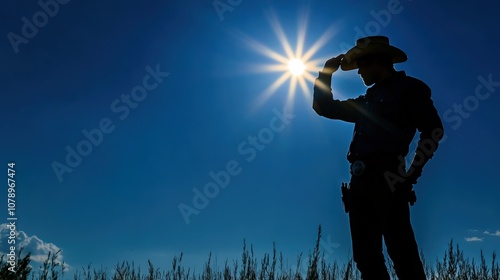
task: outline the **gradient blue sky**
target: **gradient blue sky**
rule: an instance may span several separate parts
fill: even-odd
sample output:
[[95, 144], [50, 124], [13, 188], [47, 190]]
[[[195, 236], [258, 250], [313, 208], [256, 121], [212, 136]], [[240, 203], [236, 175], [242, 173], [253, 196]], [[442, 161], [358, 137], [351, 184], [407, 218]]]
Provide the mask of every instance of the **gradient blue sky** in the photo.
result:
[[[310, 59], [323, 61], [342, 52], [364, 34], [389, 36], [392, 43], [405, 51], [410, 59], [395, 68], [426, 82], [433, 91], [433, 99], [445, 126], [447, 136], [416, 187], [418, 200], [412, 211], [412, 219], [418, 242], [429, 261], [442, 256], [448, 242], [454, 238], [470, 257], [477, 257], [481, 248], [488, 254], [500, 248], [500, 193], [498, 181], [499, 135], [498, 123], [500, 99], [498, 47], [500, 43], [497, 14], [500, 5], [493, 1], [356, 1], [348, 4], [344, 1], [219, 1], [236, 4], [230, 10], [218, 13], [211, 0], [177, 1], [72, 1], [58, 8], [43, 26], [15, 50], [9, 39], [9, 32], [22, 36], [23, 16], [31, 22], [41, 6], [34, 1], [2, 1], [0, 89], [3, 99], [1, 107], [1, 138], [2, 181], [6, 182], [7, 162], [16, 161], [18, 229], [23, 232], [19, 241], [41, 254], [59, 247], [71, 272], [90, 263], [107, 266], [109, 272], [118, 261], [129, 260], [145, 266], [147, 258], [160, 267], [169, 267], [173, 256], [184, 251], [184, 263], [199, 270], [210, 252], [222, 263], [227, 259], [240, 259], [244, 239], [253, 244], [257, 257], [271, 251], [273, 240], [293, 267], [298, 255], [313, 248], [318, 225], [323, 225], [324, 244], [330, 243], [327, 253], [329, 259], [346, 260], [350, 250], [348, 220], [340, 202], [340, 183], [349, 180], [348, 164], [345, 158], [352, 133], [353, 125], [318, 117], [311, 108], [312, 83], [307, 81], [305, 93], [299, 86], [290, 97], [288, 80], [263, 101], [263, 94], [283, 73], [255, 71], [257, 66], [277, 63], [254, 46], [260, 44], [286, 57], [285, 51], [271, 23], [279, 23], [293, 50], [297, 47], [299, 27], [308, 18], [303, 50], [308, 50], [328, 30], [330, 36]], [[201, 190], [213, 180], [209, 173], [226, 170], [228, 164], [233, 173], [228, 184], [187, 224], [179, 209], [181, 203], [193, 206], [194, 188]], [[66, 165], [67, 145], [73, 149], [86, 138], [82, 131], [90, 131], [105, 125], [109, 131], [73, 169], [59, 178], [53, 168], [54, 161]], [[367, 90], [355, 71], [335, 73], [333, 81], [334, 96], [342, 98], [356, 97]], [[145, 81], [152, 88], [133, 108], [120, 98]], [[278, 118], [289, 98], [293, 99], [287, 108], [294, 116], [284, 122]], [[147, 75], [156, 68], [169, 73], [148, 80]], [[250, 138], [260, 136], [265, 142], [252, 147]], [[6, 231], [2, 231], [0, 250], [6, 251]], [[381, 10], [390, 11], [390, 18], [377, 18]], [[486, 87], [484, 80], [495, 81]], [[315, 78], [317, 69], [309, 69]]]

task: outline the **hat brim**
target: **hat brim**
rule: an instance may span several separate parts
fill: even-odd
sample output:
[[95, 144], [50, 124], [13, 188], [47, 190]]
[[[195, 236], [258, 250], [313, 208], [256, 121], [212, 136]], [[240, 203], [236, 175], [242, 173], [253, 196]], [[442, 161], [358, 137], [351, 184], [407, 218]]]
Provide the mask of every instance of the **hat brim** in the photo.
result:
[[353, 70], [358, 68], [357, 63], [357, 59], [364, 56], [374, 54], [383, 54], [388, 55], [392, 57], [392, 63], [399, 63], [407, 61], [407, 55], [400, 49], [393, 46], [372, 44], [366, 47], [362, 48], [356, 46], [347, 51], [341, 63], [341, 70], [346, 71]]

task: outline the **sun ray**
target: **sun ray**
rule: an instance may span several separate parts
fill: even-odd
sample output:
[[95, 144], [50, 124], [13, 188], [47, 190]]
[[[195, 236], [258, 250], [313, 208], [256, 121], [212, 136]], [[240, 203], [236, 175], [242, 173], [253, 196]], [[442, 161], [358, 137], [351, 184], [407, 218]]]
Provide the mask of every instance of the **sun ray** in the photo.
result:
[[272, 72], [278, 72], [287, 71], [288, 69], [288, 64], [270, 64], [266, 65], [251, 65], [249, 68], [251, 71], [259, 73]]
[[308, 22], [307, 17], [308, 19], [308, 11], [305, 11], [299, 21], [298, 33], [297, 42], [297, 46], [296, 50], [295, 57], [298, 58], [302, 57], [305, 40]]
[[274, 94], [279, 87], [283, 84], [292, 76], [290, 72], [286, 71], [288, 72], [285, 72], [264, 91], [258, 98], [256, 106], [259, 107], [269, 98]]
[[294, 99], [296, 89], [297, 81], [301, 77], [292, 76], [292, 78], [290, 81], [289, 89], [287, 97], [286, 106], [287, 108], [291, 108], [291, 105]]
[[258, 52], [264, 55], [277, 61], [285, 64], [288, 62], [288, 58], [282, 55], [271, 49], [259, 42], [245, 35], [240, 34], [240, 39], [241, 39], [252, 48]]
[[303, 76], [306, 77], [304, 78], [313, 83], [314, 83], [316, 78], [313, 76], [312, 75], [312, 74], [308, 72], [304, 72]]
[[330, 58], [330, 57], [326, 58], [322, 58], [308, 61], [306, 64], [306, 66], [310, 73], [311, 72], [318, 72], [321, 70], [322, 70], [324, 62]]
[[284, 49], [286, 54], [288, 58], [292, 58], [294, 54], [289, 42], [288, 41], [280, 24], [276, 16], [273, 12], [271, 12], [269, 17], [271, 25], [281, 44]]
[[307, 80], [303, 77], [299, 80], [299, 84], [301, 91], [303, 99], [304, 97], [305, 104], [310, 104], [311, 107], [312, 105], [312, 99], [313, 101], [312, 90], [313, 88], [308, 85]]
[[[305, 80], [302, 76], [299, 80], [299, 84], [303, 93], [303, 95], [307, 98], [311, 97], [310, 96], [309, 88], [307, 87], [306, 78]], [[309, 101], [311, 100], [306, 100]]]
[[308, 61], [312, 56], [332, 38], [334, 34], [334, 29], [332, 25], [331, 27], [326, 30], [321, 36], [313, 45], [303, 56], [302, 58], [304, 61]]

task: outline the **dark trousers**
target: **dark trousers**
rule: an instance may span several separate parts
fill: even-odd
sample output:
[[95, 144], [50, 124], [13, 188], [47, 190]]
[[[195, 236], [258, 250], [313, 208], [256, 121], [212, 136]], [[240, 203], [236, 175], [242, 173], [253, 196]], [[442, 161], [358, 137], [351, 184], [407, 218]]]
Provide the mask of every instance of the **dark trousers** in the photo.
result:
[[393, 262], [399, 280], [417, 280], [426, 279], [410, 220], [409, 203], [392, 192], [382, 173], [380, 173], [351, 178], [351, 199], [349, 216], [354, 260], [364, 280], [386, 280], [390, 279], [385, 263], [382, 245], [382, 237], [386, 245], [389, 256]]

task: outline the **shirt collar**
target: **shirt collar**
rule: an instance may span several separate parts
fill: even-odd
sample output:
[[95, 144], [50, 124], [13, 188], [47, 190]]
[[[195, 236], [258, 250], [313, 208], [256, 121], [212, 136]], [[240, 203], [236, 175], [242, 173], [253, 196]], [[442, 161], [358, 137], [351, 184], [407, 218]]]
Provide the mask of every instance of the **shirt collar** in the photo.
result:
[[368, 91], [376, 90], [384, 87], [385, 85], [393, 83], [397, 80], [402, 78], [405, 77], [406, 77], [406, 75], [405, 71], [394, 71], [391, 75], [381, 81], [376, 83], [367, 90]]

